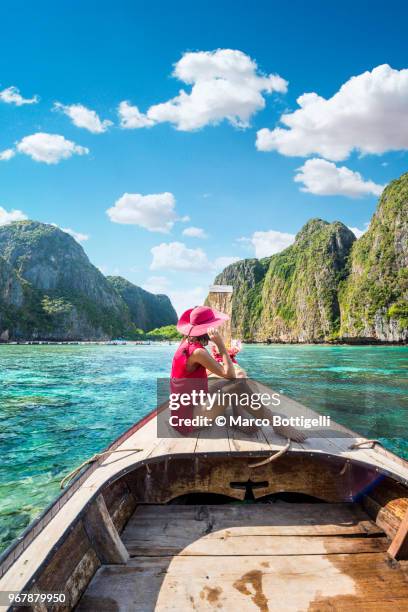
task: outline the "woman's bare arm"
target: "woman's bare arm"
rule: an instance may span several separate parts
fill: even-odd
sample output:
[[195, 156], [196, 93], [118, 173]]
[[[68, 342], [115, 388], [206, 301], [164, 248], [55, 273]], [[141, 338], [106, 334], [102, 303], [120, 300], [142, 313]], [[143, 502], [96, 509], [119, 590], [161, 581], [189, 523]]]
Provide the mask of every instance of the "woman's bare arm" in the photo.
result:
[[219, 352], [223, 360], [223, 364], [221, 364], [212, 357], [209, 354], [205, 349], [197, 349], [194, 351], [189, 359], [191, 365], [197, 363], [203, 366], [212, 373], [222, 378], [231, 379], [237, 378], [236, 377], [235, 369], [224, 343], [223, 339], [217, 331], [213, 329], [209, 329], [208, 334], [210, 338], [217, 346]]
[[235, 378], [235, 373], [232, 375], [225, 370], [225, 366], [216, 361], [204, 348], [202, 349], [197, 349], [194, 351], [189, 359], [189, 363], [194, 364], [199, 364], [203, 366], [210, 372], [221, 378]]
[[224, 377], [230, 379], [236, 378], [236, 372], [234, 366], [224, 342], [223, 338], [216, 329], [212, 328], [208, 329], [208, 334], [211, 341], [215, 343], [222, 358], [223, 362]]

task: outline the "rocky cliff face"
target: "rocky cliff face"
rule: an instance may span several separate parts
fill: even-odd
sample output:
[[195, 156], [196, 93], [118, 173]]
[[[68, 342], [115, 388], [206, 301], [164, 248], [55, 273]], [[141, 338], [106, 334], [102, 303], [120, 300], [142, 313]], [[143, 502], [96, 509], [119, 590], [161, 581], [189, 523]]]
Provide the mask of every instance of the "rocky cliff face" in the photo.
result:
[[[262, 299], [262, 290], [265, 277], [271, 258], [260, 259], [248, 259], [240, 261], [230, 265], [220, 274], [215, 279], [214, 284], [229, 285], [233, 285], [231, 328], [233, 337], [251, 340], [253, 340], [257, 332], [259, 325], [259, 319], [263, 308]], [[222, 304], [211, 304], [222, 310]]]
[[408, 173], [396, 180], [391, 182], [383, 192], [376, 212], [373, 217], [368, 230], [353, 246], [351, 254], [351, 271], [340, 292], [341, 326], [340, 335], [346, 338], [355, 338], [363, 340], [373, 339], [387, 342], [408, 341]]
[[0, 339], [101, 340], [119, 336], [132, 337], [137, 331], [127, 305], [118, 292], [96, 267], [92, 265], [81, 246], [69, 235], [54, 226], [31, 221], [23, 221], [0, 227]]
[[10, 338], [8, 329], [13, 318], [19, 311], [22, 307], [24, 302], [24, 288], [23, 283], [14, 270], [3, 257], [0, 256], [0, 341], [6, 341]]
[[232, 324], [235, 337], [258, 341], [295, 342], [317, 342], [335, 340], [362, 342], [408, 342], [408, 173], [385, 188], [367, 232], [358, 241], [346, 226], [338, 222], [330, 223], [317, 219], [309, 221], [298, 234], [294, 244], [282, 252], [262, 260], [251, 259], [238, 262], [227, 267], [215, 280], [215, 284], [230, 284], [234, 287]]
[[340, 323], [338, 296], [339, 283], [345, 276], [347, 268], [347, 258], [355, 238], [354, 234], [340, 222], [330, 224], [319, 219], [313, 219], [307, 223], [297, 235], [294, 244], [282, 252], [262, 260], [247, 260], [233, 264], [224, 270], [215, 280], [216, 284], [230, 284], [234, 285], [233, 310], [233, 328], [234, 334], [241, 337], [258, 341], [295, 342], [318, 342], [329, 338], [338, 331]]
[[159, 327], [175, 324], [178, 319], [177, 314], [171, 303], [170, 299], [166, 295], [150, 293], [119, 276], [108, 276], [107, 280], [123, 299], [129, 310], [132, 322], [139, 328], [147, 332]]
[[61, 340], [70, 339], [105, 339], [126, 333], [130, 328], [130, 318], [125, 304], [98, 269], [93, 266], [80, 245], [70, 236], [54, 226], [31, 221], [23, 221], [0, 227], [0, 253], [19, 278], [25, 281], [29, 292], [12, 325], [11, 336]]
[[15, 271], [4, 258], [0, 256], [0, 301], [3, 305], [18, 308], [22, 306], [24, 299], [24, 290], [21, 280]]
[[258, 334], [274, 340], [286, 342], [320, 342], [328, 339], [338, 332], [340, 321], [340, 312], [338, 300], [339, 283], [344, 279], [347, 271], [347, 261], [355, 236], [346, 226], [339, 222], [328, 223], [319, 219], [315, 219], [308, 222], [297, 235], [295, 242], [291, 247], [271, 258], [262, 291], [262, 302], [264, 306], [261, 313], [259, 330]]

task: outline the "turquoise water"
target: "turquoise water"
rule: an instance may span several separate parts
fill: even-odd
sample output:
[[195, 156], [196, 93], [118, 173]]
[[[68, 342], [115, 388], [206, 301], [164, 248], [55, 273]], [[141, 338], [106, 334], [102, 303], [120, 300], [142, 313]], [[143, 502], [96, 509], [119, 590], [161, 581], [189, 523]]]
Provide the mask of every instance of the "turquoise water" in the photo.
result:
[[[67, 472], [107, 444], [155, 406], [156, 378], [167, 376], [175, 347], [166, 345], [134, 346], [4, 346], [0, 347], [0, 440], [2, 461], [0, 467], [0, 550], [8, 545], [53, 498], [59, 492], [59, 482]], [[268, 383], [275, 389], [292, 397], [318, 411], [330, 414], [335, 420], [363, 434], [382, 439], [387, 446], [399, 454], [408, 457], [408, 347], [355, 347], [280, 345], [262, 346], [246, 345], [240, 356], [240, 363], [247, 369], [248, 375]]]

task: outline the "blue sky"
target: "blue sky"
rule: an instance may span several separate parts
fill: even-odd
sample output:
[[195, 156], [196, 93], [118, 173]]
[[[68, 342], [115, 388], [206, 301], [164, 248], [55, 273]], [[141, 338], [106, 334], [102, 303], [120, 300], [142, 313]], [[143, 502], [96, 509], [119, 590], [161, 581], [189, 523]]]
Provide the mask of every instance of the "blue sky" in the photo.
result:
[[[343, 2], [337, 6], [322, 2], [241, 2], [172, 3], [63, 1], [39, 2], [2, 2], [0, 20], [0, 223], [24, 216], [75, 230], [92, 262], [106, 273], [119, 274], [148, 289], [169, 293], [178, 310], [200, 303], [218, 268], [233, 258], [267, 255], [291, 243], [294, 235], [310, 217], [341, 221], [362, 231], [371, 217], [383, 185], [407, 170], [408, 129], [407, 125], [408, 87], [405, 28], [408, 10], [401, 2]], [[128, 100], [128, 123], [117, 107]], [[284, 113], [290, 116], [287, 123], [279, 120]], [[184, 99], [173, 99], [184, 89]]]

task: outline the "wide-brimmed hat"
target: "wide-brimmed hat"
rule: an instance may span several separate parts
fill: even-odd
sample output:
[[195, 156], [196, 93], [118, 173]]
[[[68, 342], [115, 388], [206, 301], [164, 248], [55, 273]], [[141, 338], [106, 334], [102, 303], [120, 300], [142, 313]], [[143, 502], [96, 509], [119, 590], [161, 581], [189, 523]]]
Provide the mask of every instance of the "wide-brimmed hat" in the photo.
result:
[[177, 324], [177, 330], [184, 335], [189, 336], [199, 336], [205, 334], [210, 327], [217, 327], [229, 319], [229, 316], [212, 308], [204, 306], [198, 306], [184, 311]]

